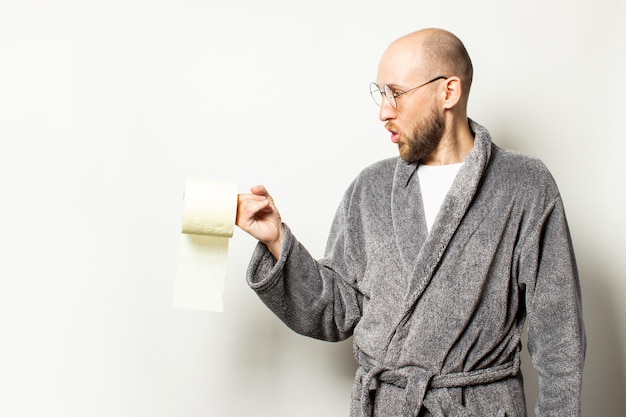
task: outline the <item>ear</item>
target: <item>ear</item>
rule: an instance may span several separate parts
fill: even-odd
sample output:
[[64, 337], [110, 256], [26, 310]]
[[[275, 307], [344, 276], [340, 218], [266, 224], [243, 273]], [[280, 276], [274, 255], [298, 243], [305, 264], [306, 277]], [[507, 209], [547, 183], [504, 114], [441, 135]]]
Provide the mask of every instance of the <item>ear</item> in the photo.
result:
[[447, 79], [445, 83], [445, 96], [443, 106], [445, 109], [450, 110], [458, 104], [461, 99], [463, 91], [463, 87], [460, 78], [456, 76], [452, 76]]

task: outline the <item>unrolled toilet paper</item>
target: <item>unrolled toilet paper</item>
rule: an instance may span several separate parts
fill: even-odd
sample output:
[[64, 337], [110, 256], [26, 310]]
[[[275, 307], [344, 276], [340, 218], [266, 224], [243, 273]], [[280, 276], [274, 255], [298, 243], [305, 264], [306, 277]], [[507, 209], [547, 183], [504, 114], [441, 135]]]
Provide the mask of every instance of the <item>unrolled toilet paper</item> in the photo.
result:
[[183, 203], [182, 233], [180, 237], [178, 266], [175, 284], [174, 304], [176, 308], [209, 311], [223, 311], [223, 298], [229, 239], [233, 235], [237, 209], [237, 189], [233, 183], [194, 177], [190, 177], [186, 180]]

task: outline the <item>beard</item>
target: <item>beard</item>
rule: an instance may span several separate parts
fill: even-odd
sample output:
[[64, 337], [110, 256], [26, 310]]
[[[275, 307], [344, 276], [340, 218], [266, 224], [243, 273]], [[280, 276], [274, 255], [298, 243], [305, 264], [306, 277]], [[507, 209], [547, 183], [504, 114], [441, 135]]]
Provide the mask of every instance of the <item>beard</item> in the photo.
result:
[[400, 155], [404, 160], [410, 164], [419, 162], [430, 155], [436, 149], [440, 142], [444, 132], [445, 123], [443, 115], [439, 114], [433, 106], [429, 114], [422, 120], [414, 124], [411, 134], [406, 141], [398, 143]]

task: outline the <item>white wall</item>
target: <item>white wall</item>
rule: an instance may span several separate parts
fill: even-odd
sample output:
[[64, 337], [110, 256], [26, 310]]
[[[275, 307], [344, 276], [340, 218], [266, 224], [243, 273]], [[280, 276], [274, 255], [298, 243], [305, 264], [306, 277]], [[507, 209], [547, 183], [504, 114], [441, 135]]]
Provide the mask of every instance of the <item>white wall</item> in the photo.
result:
[[[0, 220], [0, 337], [0, 416], [180, 416], [346, 416], [353, 369], [350, 342], [329, 344], [296, 336], [272, 316], [245, 284], [245, 269], [255, 241], [238, 230], [231, 242], [224, 314], [174, 310], [172, 303], [184, 179], [188, 174], [235, 181], [243, 192], [259, 182], [269, 186], [287, 222], [315, 256], [321, 256], [330, 222], [345, 187], [363, 166], [395, 153], [367, 91], [382, 50], [395, 38], [421, 27], [442, 26], [461, 36], [473, 57], [476, 73], [469, 115], [490, 129], [497, 143], [540, 157], [554, 173], [565, 200], [581, 272], [589, 343], [584, 399], [585, 416], [619, 416], [626, 386], [626, 290], [624, 153], [623, 123], [626, 63], [625, 5], [615, 0], [502, 2], [492, 1], [407, 2], [396, 1], [280, 1], [120, 0], [104, 2], [34, 1], [4, 2], [0, 9], [0, 185], [3, 195]], [[537, 390], [528, 370], [530, 397]]]

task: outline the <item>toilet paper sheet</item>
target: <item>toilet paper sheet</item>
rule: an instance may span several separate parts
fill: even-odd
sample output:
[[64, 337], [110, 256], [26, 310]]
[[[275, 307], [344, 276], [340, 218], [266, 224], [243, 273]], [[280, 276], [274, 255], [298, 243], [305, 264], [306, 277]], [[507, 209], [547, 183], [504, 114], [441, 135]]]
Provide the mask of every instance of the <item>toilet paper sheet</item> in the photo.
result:
[[223, 312], [223, 299], [229, 239], [233, 235], [237, 209], [237, 189], [233, 183], [194, 177], [190, 177], [186, 180], [183, 205], [182, 232], [180, 237], [178, 265], [175, 286], [174, 304], [175, 308]]

